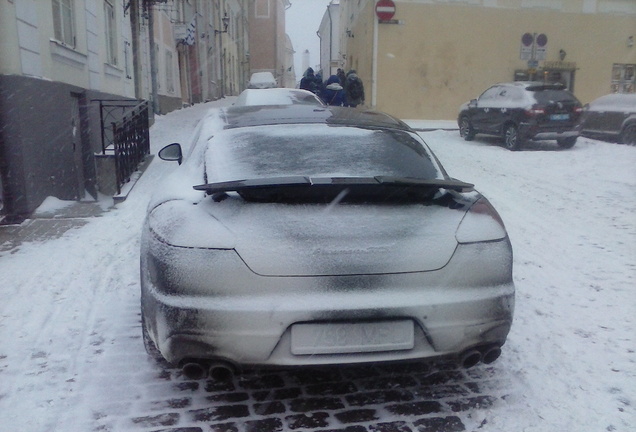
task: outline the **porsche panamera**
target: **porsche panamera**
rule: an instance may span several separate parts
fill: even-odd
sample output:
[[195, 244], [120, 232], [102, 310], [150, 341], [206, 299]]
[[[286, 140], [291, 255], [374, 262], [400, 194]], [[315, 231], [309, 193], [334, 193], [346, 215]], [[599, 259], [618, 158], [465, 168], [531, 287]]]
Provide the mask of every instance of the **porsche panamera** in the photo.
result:
[[491, 204], [470, 184], [450, 177], [425, 142], [403, 122], [384, 113], [335, 107], [291, 106], [230, 107], [210, 113], [197, 127], [189, 150], [174, 142], [158, 153], [162, 159], [178, 161], [181, 165], [157, 188], [148, 208], [141, 241], [141, 302], [143, 337], [149, 353], [182, 369], [187, 378], [223, 378], [247, 368], [280, 367], [402, 361], [427, 361], [450, 357], [465, 367], [498, 359], [510, 329], [514, 307], [514, 285], [512, 279], [512, 247], [501, 218]]

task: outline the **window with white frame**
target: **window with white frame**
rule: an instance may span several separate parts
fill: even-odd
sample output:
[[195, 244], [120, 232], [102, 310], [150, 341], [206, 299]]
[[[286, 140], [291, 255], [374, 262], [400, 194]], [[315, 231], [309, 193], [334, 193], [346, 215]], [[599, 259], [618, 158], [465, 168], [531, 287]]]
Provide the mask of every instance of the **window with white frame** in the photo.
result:
[[75, 39], [74, 12], [74, 0], [52, 0], [53, 12], [54, 35], [55, 39], [71, 47], [75, 47]]
[[117, 52], [116, 23], [114, 0], [104, 0], [105, 31], [106, 41], [106, 47], [107, 63], [114, 65], [118, 64]]
[[124, 68], [126, 76], [126, 78], [130, 79], [132, 78], [131, 73], [131, 68], [129, 59], [130, 51], [130, 46], [131, 46], [130, 42], [126, 41], [124, 43]]

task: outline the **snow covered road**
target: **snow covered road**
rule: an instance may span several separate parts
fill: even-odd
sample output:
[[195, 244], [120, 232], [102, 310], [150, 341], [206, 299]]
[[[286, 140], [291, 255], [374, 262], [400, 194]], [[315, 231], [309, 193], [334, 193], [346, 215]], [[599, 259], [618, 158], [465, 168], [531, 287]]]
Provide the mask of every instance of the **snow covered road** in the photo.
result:
[[[478, 137], [472, 142], [464, 142], [456, 131], [421, 132], [451, 176], [472, 183], [490, 199], [503, 217], [514, 246], [517, 299], [514, 324], [501, 358], [490, 367], [482, 366], [461, 373], [357, 369], [310, 380], [305, 375], [283, 374], [238, 378], [227, 388], [184, 380], [179, 373], [156, 364], [145, 355], [140, 337], [138, 269], [140, 228], [153, 186], [177, 166], [154, 159], [124, 203], [57, 239], [23, 244], [0, 255], [0, 430], [29, 432], [74, 431], [318, 430], [323, 431], [527, 431], [629, 431], [636, 427], [636, 148], [581, 138], [572, 150], [559, 150], [555, 144], [537, 144], [517, 153], [504, 150], [491, 138]], [[192, 128], [207, 108], [232, 102], [227, 100], [196, 106], [159, 117], [151, 130], [152, 153], [171, 142], [187, 143]]]

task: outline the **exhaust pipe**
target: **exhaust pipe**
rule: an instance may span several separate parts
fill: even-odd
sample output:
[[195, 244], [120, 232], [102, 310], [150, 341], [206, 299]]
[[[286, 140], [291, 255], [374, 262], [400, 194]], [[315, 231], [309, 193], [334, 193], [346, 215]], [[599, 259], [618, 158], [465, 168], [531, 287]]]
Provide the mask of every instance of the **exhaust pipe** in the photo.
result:
[[227, 363], [219, 362], [217, 363], [212, 363], [209, 368], [209, 377], [213, 380], [223, 382], [231, 381], [234, 374], [234, 370], [232, 366]]
[[188, 378], [192, 380], [199, 380], [206, 377], [207, 372], [204, 366], [197, 362], [190, 362], [184, 364], [182, 368], [182, 373]]
[[462, 355], [460, 359], [460, 363], [463, 368], [470, 368], [478, 364], [482, 359], [482, 355], [479, 350], [474, 349], [466, 352]]
[[501, 354], [501, 348], [498, 346], [492, 346], [484, 352], [482, 360], [482, 362], [486, 364], [490, 364], [497, 360]]

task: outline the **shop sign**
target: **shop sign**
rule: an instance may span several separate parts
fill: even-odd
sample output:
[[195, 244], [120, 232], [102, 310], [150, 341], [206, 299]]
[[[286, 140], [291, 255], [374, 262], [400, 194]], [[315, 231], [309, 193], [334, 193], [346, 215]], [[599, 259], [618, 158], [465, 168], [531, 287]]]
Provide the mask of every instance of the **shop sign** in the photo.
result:
[[553, 61], [545, 61], [543, 65], [544, 70], [545, 69], [556, 70], [576, 70], [576, 62]]

